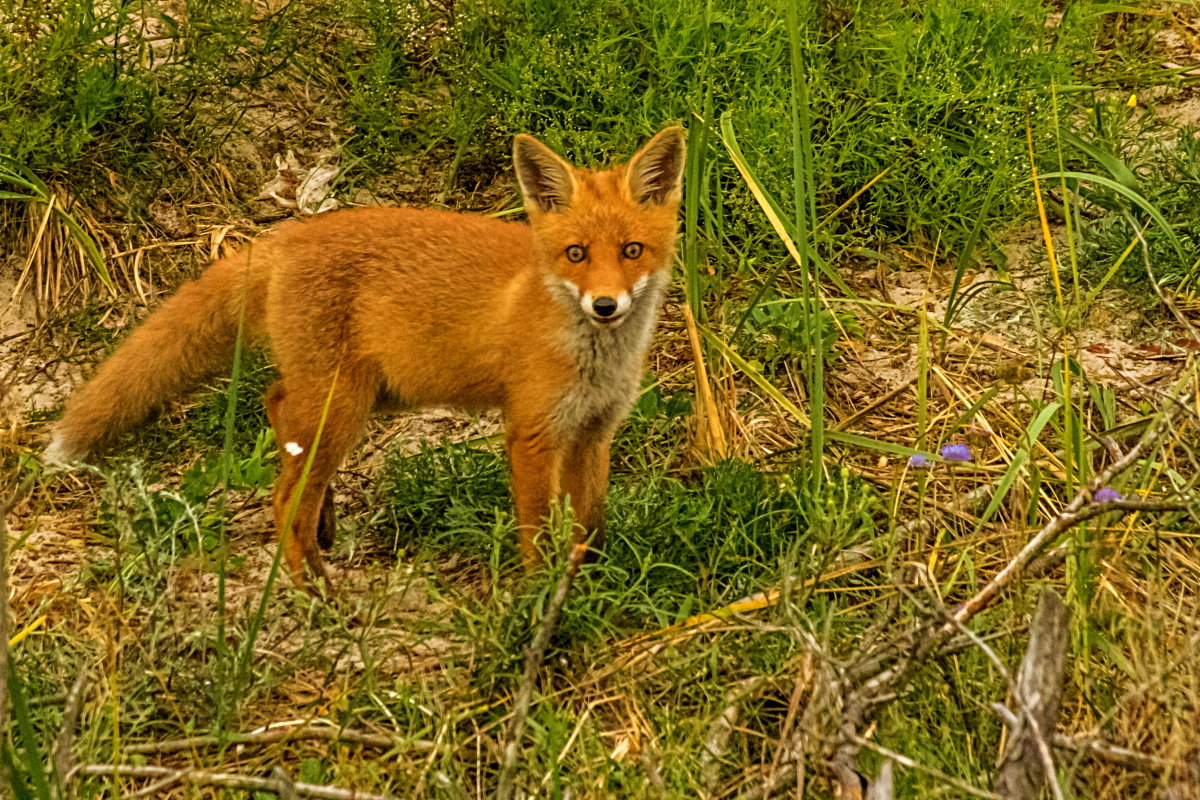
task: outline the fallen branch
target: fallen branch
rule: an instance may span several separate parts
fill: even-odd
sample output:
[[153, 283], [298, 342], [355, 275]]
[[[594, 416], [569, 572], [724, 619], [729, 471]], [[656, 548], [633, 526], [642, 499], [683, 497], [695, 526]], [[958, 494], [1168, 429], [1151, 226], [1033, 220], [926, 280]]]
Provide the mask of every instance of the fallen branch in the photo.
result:
[[514, 788], [513, 783], [518, 755], [536, 680], [559, 615], [565, 603], [571, 585], [586, 552], [586, 542], [574, 545], [562, 576], [559, 580], [534, 640], [526, 651], [524, 669], [507, 733], [497, 791], [495, 800], [512, 800]]
[[134, 778], [159, 778], [157, 784], [185, 783], [272, 792], [285, 797], [289, 794], [333, 800], [398, 800], [395, 796], [307, 783], [286, 781], [276, 777], [267, 778], [197, 769], [181, 769], [149, 765], [140, 766], [119, 764], [84, 764], [76, 767], [69, 776], [89, 775]]
[[66, 776], [74, 766], [74, 753], [78, 722], [81, 710], [85, 687], [86, 669], [81, 666], [74, 682], [66, 697], [61, 726], [54, 745], [53, 758], [56, 776]]
[[955, 623], [965, 623], [989, 605], [1013, 580], [1046, 545], [1077, 524], [1110, 511], [1161, 511], [1184, 510], [1195, 507], [1195, 503], [1124, 500], [1096, 503], [1092, 499], [1095, 492], [1108, 486], [1116, 477], [1136, 464], [1169, 429], [1177, 416], [1196, 400], [1193, 394], [1186, 394], [1153, 422], [1129, 451], [1091, 479], [1087, 487], [1080, 489], [1072, 500], [1019, 551], [1017, 555], [978, 592], [972, 597], [958, 606], [952, 615], [953, 620], [941, 626], [940, 631], [949, 636], [956, 628]]
[[716, 797], [716, 788], [720, 778], [721, 768], [730, 735], [738, 724], [741, 716], [741, 703], [745, 701], [747, 694], [761, 682], [756, 679], [742, 681], [725, 695], [726, 707], [711, 725], [699, 758], [698, 771], [701, 797]]
[[1053, 745], [1060, 748], [1086, 754], [1093, 758], [1129, 768], [1147, 772], [1161, 772], [1169, 770], [1173, 766], [1169, 760], [1143, 752], [1115, 745], [1097, 737], [1086, 737], [1055, 734], [1053, 738]]
[[[1164, 501], [1122, 500], [1097, 502], [1093, 495], [1148, 455], [1175, 423], [1195, 403], [1195, 395], [1189, 392], [1171, 403], [1145, 430], [1131, 449], [1095, 476], [1021, 548], [1019, 552], [977, 592], [948, 612], [892, 637], [862, 655], [824, 684], [821, 700], [823, 707], [836, 718], [837, 735], [825, 761], [844, 798], [862, 797], [863, 782], [854, 765], [865, 740], [857, 733], [870, 725], [881, 706], [895, 697], [919, 665], [943, 650], [957, 632], [1010, 589], [1019, 576], [1029, 576], [1032, 566], [1048, 570], [1060, 562], [1067, 549], [1056, 546], [1052, 558], [1045, 558], [1044, 549], [1077, 524], [1106, 513], [1194, 510], [1195, 503], [1183, 498], [1170, 498]], [[746, 798], [769, 797], [787, 782], [792, 761], [804, 755], [792, 742], [781, 742], [783, 757], [778, 759], [757, 789], [742, 796]]]
[[310, 725], [300, 729], [278, 728], [248, 733], [232, 733], [224, 736], [204, 735], [166, 741], [132, 744], [122, 748], [126, 754], [163, 754], [209, 747], [309, 740], [336, 741], [388, 749], [399, 747], [415, 750], [426, 751], [434, 749], [435, 743], [423, 740], [411, 741], [385, 734], [374, 734], [353, 729]]
[[[1053, 762], [1047, 741], [1056, 729], [1061, 705], [1068, 634], [1069, 613], [1061, 598], [1053, 591], [1044, 589], [1032, 622], [1029, 645], [1016, 680], [1014, 699], [1020, 714], [1010, 712], [1009, 738], [994, 785], [996, 793], [1008, 800], [1038, 800], [1045, 782], [1054, 780]], [[1055, 785], [1055, 797], [1061, 797], [1061, 793]]]

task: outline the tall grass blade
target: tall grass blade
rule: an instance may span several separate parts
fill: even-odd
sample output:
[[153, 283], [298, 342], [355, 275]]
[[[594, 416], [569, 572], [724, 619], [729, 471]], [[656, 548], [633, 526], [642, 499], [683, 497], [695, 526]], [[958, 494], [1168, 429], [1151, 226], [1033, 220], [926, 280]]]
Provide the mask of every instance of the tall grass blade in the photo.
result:
[[[794, 228], [800, 242], [807, 245], [810, 234], [817, 226], [813, 165], [811, 120], [797, 3], [789, 3], [786, 22], [790, 47]], [[809, 247], [800, 248], [800, 272], [805, 351], [802, 356], [810, 406], [810, 435], [813, 489], [819, 491], [825, 471], [817, 466], [823, 464], [825, 391], [824, 386], [824, 350], [821, 340], [820, 308], [813, 300], [820, 298], [820, 284], [808, 258]]]
[[1181, 263], [1188, 263], [1182, 243], [1162, 212], [1140, 193], [1115, 180], [1098, 174], [1074, 171], [1061, 171], [1044, 174], [1043, 179], [1060, 179], [1096, 183], [1109, 189], [1124, 197], [1147, 214], [1161, 229], [1180, 259]]
[[[52, 800], [53, 796], [49, 779], [42, 758], [39, 741], [35, 732], [31, 713], [25, 694], [25, 687], [10, 657], [7, 683], [12, 717], [20, 747], [20, 753], [15, 752], [14, 746], [8, 739], [6, 732], [0, 732], [0, 736], [5, 736], [2, 744], [9, 769], [9, 778], [14, 792], [19, 794], [25, 790], [20, 775], [26, 775], [32, 792], [24, 796], [44, 800]], [[8, 642], [0, 642], [0, 646], [8, 647]]]
[[1059, 410], [1061, 403], [1053, 402], [1042, 409], [1026, 430], [1023, 444], [1015, 452], [1008, 467], [998, 483], [990, 501], [976, 523], [975, 532], [978, 533], [987, 523], [1001, 506], [1029, 458], [1033, 446], [1044, 428]]
[[277, 577], [286, 543], [286, 537], [292, 535], [292, 525], [317, 452], [340, 375], [340, 364], [332, 376], [331, 383], [304, 466], [294, 489], [285, 521], [257, 608], [249, 621], [246, 639], [239, 657], [233, 697], [238, 699], [248, 686], [256, 641], [265, 619], [274, 583]]

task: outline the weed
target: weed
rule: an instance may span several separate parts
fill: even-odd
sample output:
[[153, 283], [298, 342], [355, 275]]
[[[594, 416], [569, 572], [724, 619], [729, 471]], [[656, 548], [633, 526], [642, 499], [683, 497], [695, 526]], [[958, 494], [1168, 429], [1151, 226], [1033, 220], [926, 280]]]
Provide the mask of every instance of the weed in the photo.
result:
[[842, 336], [852, 341], [862, 339], [862, 327], [855, 315], [845, 312], [832, 312], [816, 307], [806, 315], [799, 299], [784, 300], [769, 300], [757, 304], [749, 310], [745, 327], [747, 334], [754, 339], [755, 358], [750, 361], [751, 365], [771, 375], [775, 374], [781, 364], [793, 363], [803, 354], [810, 352], [811, 344], [816, 344], [816, 353], [828, 363], [839, 355], [835, 345]]
[[1200, 244], [1196, 232], [1200, 227], [1197, 209], [1200, 205], [1200, 137], [1195, 130], [1185, 129], [1170, 137], [1156, 137], [1121, 159], [1089, 146], [1087, 153], [1106, 158], [1097, 166], [1137, 194], [1134, 198], [1103, 186], [1077, 186], [1088, 202], [1101, 211], [1098, 217], [1087, 221], [1081, 235], [1081, 257], [1090, 286], [1110, 284], [1126, 287], [1144, 285], [1149, 278], [1164, 287], [1194, 286], [1200, 258]]

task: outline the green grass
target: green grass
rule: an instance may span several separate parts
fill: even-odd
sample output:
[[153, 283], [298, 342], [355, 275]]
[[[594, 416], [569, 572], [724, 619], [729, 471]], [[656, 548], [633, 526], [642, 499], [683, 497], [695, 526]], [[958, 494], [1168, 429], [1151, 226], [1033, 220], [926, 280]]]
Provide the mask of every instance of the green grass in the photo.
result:
[[[820, 574], [826, 564], [819, 554], [836, 552], [866, 536], [880, 501], [870, 489], [845, 474], [819, 497], [809, 495], [806, 471], [794, 467], [773, 475], [741, 462], [726, 462], [701, 471], [687, 480], [647, 471], [615, 477], [608, 502], [605, 555], [593, 588], [597, 597], [617, 590], [623, 595], [611, 605], [625, 611], [631, 629], [680, 621], [701, 606], [724, 605], [774, 584], [782, 563], [801, 580]], [[441, 549], [486, 563], [506, 564], [514, 557], [515, 529], [508, 515], [507, 467], [499, 454], [458, 445], [426, 450], [417, 456], [392, 458], [381, 479], [387, 493], [388, 520], [400, 543]], [[498, 558], [492, 553], [495, 546], [503, 548]]]
[[[801, 10], [801, 49], [810, 101], [816, 196], [822, 216], [886, 168], [892, 169], [837, 226], [842, 247], [912, 234], [959, 248], [977, 221], [992, 226], [1024, 212], [1026, 196], [1025, 124], [1048, 108], [1053, 89], [1075, 98], [1091, 53], [1100, 18], [1080, 4], [1051, 35], [1046, 28], [1046, 8], [1032, 0], [1005, 3], [1002, 14], [991, 1], [912, 3], [888, 2], [819, 4]], [[556, 15], [537, 4], [465, 4], [460, 11], [452, 100], [459, 118], [472, 127], [471, 142], [498, 149], [518, 130], [547, 131], [551, 143], [584, 160], [620, 153], [667, 121], [714, 125], [715, 120], [692, 120], [706, 102], [718, 115], [729, 111], [743, 131], [750, 166], [774, 195], [790, 184], [788, 43], [782, 6], [665, 2], [555, 4]], [[719, 244], [752, 250], [765, 233], [751, 224], [749, 199], [732, 178], [729, 162], [717, 154], [706, 181], [712, 195], [705, 200], [704, 231], [728, 234]], [[1036, 145], [1041, 159], [1051, 156], [1054, 130], [1037, 126]]]

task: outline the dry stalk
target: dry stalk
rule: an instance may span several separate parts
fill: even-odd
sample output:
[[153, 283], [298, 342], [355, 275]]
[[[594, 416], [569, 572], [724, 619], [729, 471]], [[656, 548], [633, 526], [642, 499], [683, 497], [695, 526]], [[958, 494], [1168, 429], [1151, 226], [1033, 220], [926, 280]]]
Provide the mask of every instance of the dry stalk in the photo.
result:
[[684, 303], [682, 308], [694, 361], [697, 392], [696, 414], [694, 422], [697, 445], [704, 456], [713, 460], [720, 460], [728, 455], [729, 445], [725, 432], [720, 423], [717, 404], [714, 397], [705, 362], [697, 324], [688, 304]]
[[272, 743], [282, 741], [336, 741], [386, 749], [402, 747], [409, 750], [428, 751], [434, 749], [435, 743], [423, 740], [409, 741], [385, 734], [375, 734], [348, 728], [326, 727], [314, 727], [310, 725], [298, 730], [290, 728], [279, 728], [248, 733], [235, 733], [224, 736], [209, 735], [197, 736], [180, 739], [127, 745], [122, 750], [128, 754], [164, 754], [207, 747]]
[[326, 800], [396, 800], [395, 796], [329, 786], [283, 780], [275, 776], [268, 778], [198, 769], [179, 769], [154, 765], [85, 764], [77, 766], [68, 777], [72, 779], [81, 775], [89, 775], [134, 778], [160, 778], [153, 786], [161, 788], [180, 783], [272, 792], [284, 797], [289, 795], [319, 798]]
[[535, 683], [558, 618], [567, 598], [571, 585], [585, 554], [586, 542], [574, 545], [563, 574], [559, 580], [534, 640], [526, 651], [524, 668], [506, 738], [496, 800], [511, 800], [514, 792], [514, 779], [521, 740], [527, 720]]

